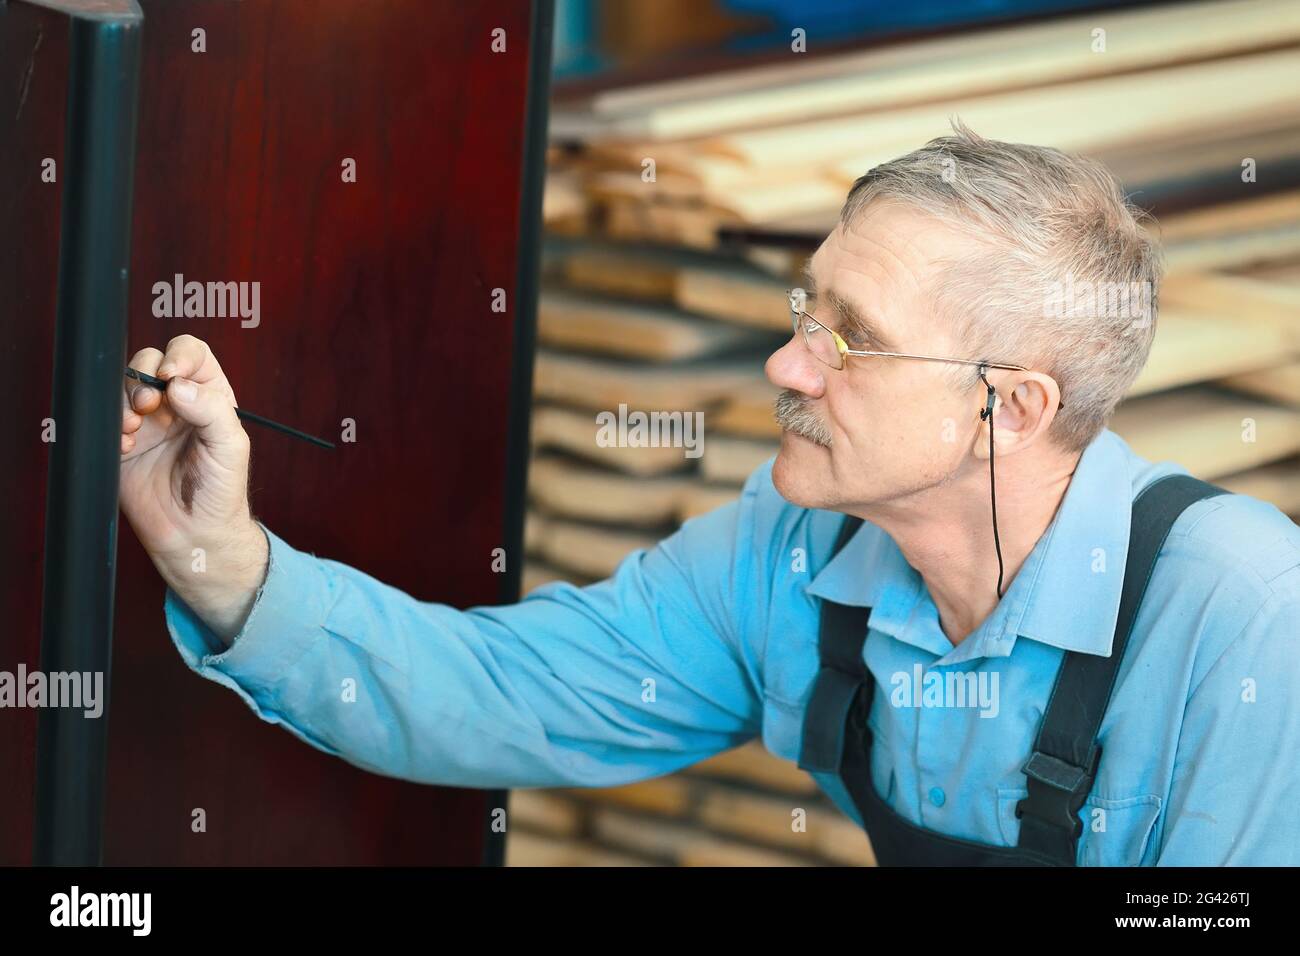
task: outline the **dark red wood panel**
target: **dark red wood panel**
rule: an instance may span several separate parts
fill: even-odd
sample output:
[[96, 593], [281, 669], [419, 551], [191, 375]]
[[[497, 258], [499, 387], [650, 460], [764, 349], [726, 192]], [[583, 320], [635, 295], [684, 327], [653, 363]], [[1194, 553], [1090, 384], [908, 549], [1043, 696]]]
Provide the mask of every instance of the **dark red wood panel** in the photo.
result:
[[[52, 373], [59, 244], [68, 63], [69, 20], [60, 13], [24, 4], [0, 5], [0, 189], [0, 379], [6, 383], [6, 413], [0, 416], [0, 441], [5, 463], [0, 469], [0, 645], [0, 670], [16, 673], [20, 664], [30, 671], [39, 668], [45, 491], [50, 445], [44, 441], [42, 421], [51, 415], [50, 377]], [[34, 709], [0, 709], [0, 865], [26, 864], [31, 861], [37, 718]], [[57, 161], [55, 183], [42, 182], [42, 161], [48, 157]]]
[[[135, 193], [128, 354], [188, 332], [210, 342], [244, 407], [338, 442], [331, 452], [252, 426], [254, 513], [294, 546], [353, 565], [419, 597], [464, 607], [498, 600], [501, 578], [491, 570], [491, 550], [507, 544], [503, 520], [525, 110], [530, 4], [521, 0], [469, 4], [438, 0], [141, 0], [145, 21]], [[119, 539], [104, 861], [111, 864], [477, 863], [482, 858], [486, 806], [483, 792], [417, 785], [362, 772], [257, 719], [234, 694], [186, 671], [165, 631], [161, 581], [123, 519]], [[3, 644], [35, 666], [38, 648], [40, 494], [43, 477], [37, 424], [49, 395], [27, 365], [49, 366], [58, 211], [54, 197], [25, 189], [4, 222], [3, 242], [12, 247], [12, 224], [27, 219], [31, 265], [19, 274], [0, 258], [0, 274], [21, 287], [27, 342], [6, 356], [6, 370], [36, 388], [21, 395], [22, 446], [32, 471], [11, 469], [1, 480], [24, 502], [23, 526], [5, 529], [5, 561], [27, 590], [5, 587], [23, 631]], [[187, 280], [260, 283], [260, 322], [254, 329], [235, 317], [161, 318], [153, 315], [153, 285], [180, 274]], [[30, 781], [35, 721], [23, 730], [6, 714], [1, 758]], [[4, 861], [26, 862], [31, 804], [0, 795], [24, 824], [4, 826]], [[19, 132], [20, 155], [5, 155], [3, 171], [24, 170], [34, 154], [60, 148], [30, 120]], [[60, 83], [60, 62], [46, 49], [38, 67], [44, 84]], [[56, 94], [43, 99], [40, 123], [60, 126]], [[24, 46], [31, 37], [6, 26], [3, 42]], [[356, 442], [339, 442], [344, 418], [355, 420]], [[357, 183], [341, 181], [343, 159], [356, 161]], [[206, 811], [207, 833], [190, 831], [195, 808]], [[506, 290], [507, 312], [491, 310], [494, 288]], [[205, 30], [206, 53], [191, 50], [195, 29]], [[490, 48], [497, 27], [506, 31], [505, 53]], [[20, 72], [4, 57], [3, 77]], [[6, 89], [0, 112], [14, 105]]]

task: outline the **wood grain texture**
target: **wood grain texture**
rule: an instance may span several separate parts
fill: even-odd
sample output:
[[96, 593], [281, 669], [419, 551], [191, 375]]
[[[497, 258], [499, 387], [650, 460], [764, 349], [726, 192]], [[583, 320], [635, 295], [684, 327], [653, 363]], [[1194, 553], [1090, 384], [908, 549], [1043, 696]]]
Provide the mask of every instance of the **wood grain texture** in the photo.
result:
[[[0, 441], [11, 457], [0, 473], [0, 585], [0, 669], [14, 671], [20, 663], [32, 670], [39, 668], [45, 497], [50, 445], [42, 439], [42, 421], [53, 413], [48, 379], [52, 370], [62, 191], [62, 180], [41, 182], [42, 162], [48, 157], [61, 164], [65, 137], [69, 25], [62, 13], [18, 3], [0, 6], [0, 179], [7, 185], [0, 193], [0, 317], [5, 336], [0, 353], [0, 373], [10, 387], [7, 413], [0, 417]], [[0, 813], [0, 865], [28, 864], [32, 857], [37, 711], [7, 708], [0, 711]]]
[[[491, 571], [491, 550], [504, 545], [503, 506], [514, 323], [530, 3], [518, 0], [479, 7], [438, 0], [356, 4], [339, 0], [141, 0], [146, 22], [135, 193], [128, 354], [190, 332], [211, 344], [244, 407], [338, 442], [329, 452], [266, 430], [251, 432], [253, 512], [301, 550], [343, 561], [422, 599], [464, 607], [498, 602], [500, 576]], [[419, 785], [372, 774], [324, 754], [255, 716], [236, 695], [187, 671], [163, 626], [163, 584], [124, 521], [120, 531], [104, 862], [111, 864], [477, 864], [484, 850], [486, 792]], [[5, 469], [6, 500], [21, 502], [4, 533], [8, 632], [3, 660], [36, 662], [40, 523], [44, 474], [38, 423], [46, 412], [58, 215], [58, 189], [29, 185], [39, 155], [60, 155], [67, 65], [50, 18], [11, 3], [0, 10], [0, 172], [23, 187], [0, 198], [5, 254], [0, 257], [0, 310], [15, 305], [18, 346], [3, 351], [7, 379], [33, 385], [13, 390], [24, 469]], [[238, 318], [157, 318], [152, 287], [178, 274], [198, 282], [260, 282], [260, 325], [244, 328]], [[27, 862], [31, 733], [7, 714], [0, 731], [0, 774], [20, 782], [0, 789], [0, 861]], [[24, 107], [13, 100], [41, 24], [46, 28]], [[491, 52], [491, 29], [506, 30], [506, 53]], [[191, 30], [206, 30], [206, 53], [191, 52]], [[356, 421], [356, 442], [339, 441], [343, 419]], [[357, 182], [342, 182], [343, 158], [356, 160]], [[206, 811], [207, 833], [191, 832], [191, 814]], [[505, 289], [508, 311], [491, 311], [495, 288]]]
[[[502, 498], [512, 316], [490, 311], [490, 289], [513, 291], [529, 10], [522, 2], [477, 9], [444, 0], [323, 5], [317, 0], [148, 2], [134, 245], [131, 350], [189, 331], [212, 344], [243, 406], [337, 441], [343, 419], [356, 420], [356, 440], [328, 452], [269, 433], [253, 435], [252, 505], [268, 526], [300, 549], [345, 562], [420, 598], [465, 606], [496, 601], [498, 582], [490, 570], [490, 551], [502, 543]], [[186, 674], [161, 625], [162, 586], [129, 534], [123, 534], [110, 768], [111, 861], [121, 863], [475, 863], [482, 853], [482, 792], [423, 787], [363, 773], [261, 723], [232, 693]], [[178, 272], [197, 280], [262, 281], [262, 319], [257, 329], [226, 319], [178, 320], [153, 317], [151, 285]], [[209, 836], [185, 834], [191, 806], [207, 807]], [[190, 53], [190, 30], [206, 28], [208, 54]], [[489, 31], [507, 29], [507, 54], [491, 54]], [[343, 158], [356, 159], [357, 183], [341, 182]]]

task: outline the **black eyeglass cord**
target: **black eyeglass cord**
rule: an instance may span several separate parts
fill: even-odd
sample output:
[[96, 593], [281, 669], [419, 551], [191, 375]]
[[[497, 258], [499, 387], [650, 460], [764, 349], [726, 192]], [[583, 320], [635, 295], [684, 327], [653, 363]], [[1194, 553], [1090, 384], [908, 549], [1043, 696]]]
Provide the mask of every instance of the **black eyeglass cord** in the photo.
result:
[[993, 425], [992, 412], [996, 393], [994, 388], [988, 381], [984, 374], [986, 366], [980, 366], [979, 374], [987, 388], [987, 399], [985, 408], [980, 411], [980, 419], [989, 421], [989, 429], [990, 491], [994, 537], [999, 569], [997, 587], [998, 599], [1002, 598], [1003, 568], [1003, 560], [1000, 547], [996, 513], [994, 456]]

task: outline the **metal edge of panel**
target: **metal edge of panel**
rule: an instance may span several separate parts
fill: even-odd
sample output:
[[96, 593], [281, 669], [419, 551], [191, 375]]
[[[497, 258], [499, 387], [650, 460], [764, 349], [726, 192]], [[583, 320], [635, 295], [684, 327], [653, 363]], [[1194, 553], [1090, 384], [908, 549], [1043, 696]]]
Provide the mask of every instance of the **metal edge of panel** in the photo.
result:
[[[523, 533], [532, 401], [533, 366], [536, 337], [537, 302], [540, 282], [540, 253], [555, 4], [554, 0], [534, 0], [531, 11], [528, 73], [524, 125], [524, 144], [521, 177], [515, 314], [504, 499], [504, 545], [508, 559], [499, 594], [502, 604], [520, 600], [523, 560]], [[483, 866], [502, 866], [505, 858], [505, 832], [493, 830], [495, 808], [507, 811], [509, 790], [487, 790]]]
[[87, 717], [84, 707], [42, 707], [38, 719], [33, 862], [38, 865], [99, 865], [102, 861], [108, 706], [111, 667], [120, 455], [120, 395], [127, 325], [132, 203], [143, 17], [138, 4], [132, 0], [116, 5], [38, 4], [69, 14], [70, 33], [63, 203], [61, 216], [51, 408], [57, 431], [50, 453], [45, 528], [41, 650], [41, 671], [102, 674], [101, 713]]

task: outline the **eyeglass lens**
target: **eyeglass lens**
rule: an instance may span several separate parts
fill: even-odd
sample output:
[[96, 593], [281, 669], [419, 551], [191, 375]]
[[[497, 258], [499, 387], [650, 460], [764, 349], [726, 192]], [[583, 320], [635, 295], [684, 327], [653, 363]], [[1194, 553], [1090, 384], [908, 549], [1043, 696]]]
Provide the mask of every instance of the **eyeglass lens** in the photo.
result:
[[833, 368], [838, 368], [842, 366], [843, 357], [838, 348], [833, 335], [829, 330], [804, 315], [796, 313], [792, 316], [795, 330], [801, 332], [810, 351], [823, 363]]

